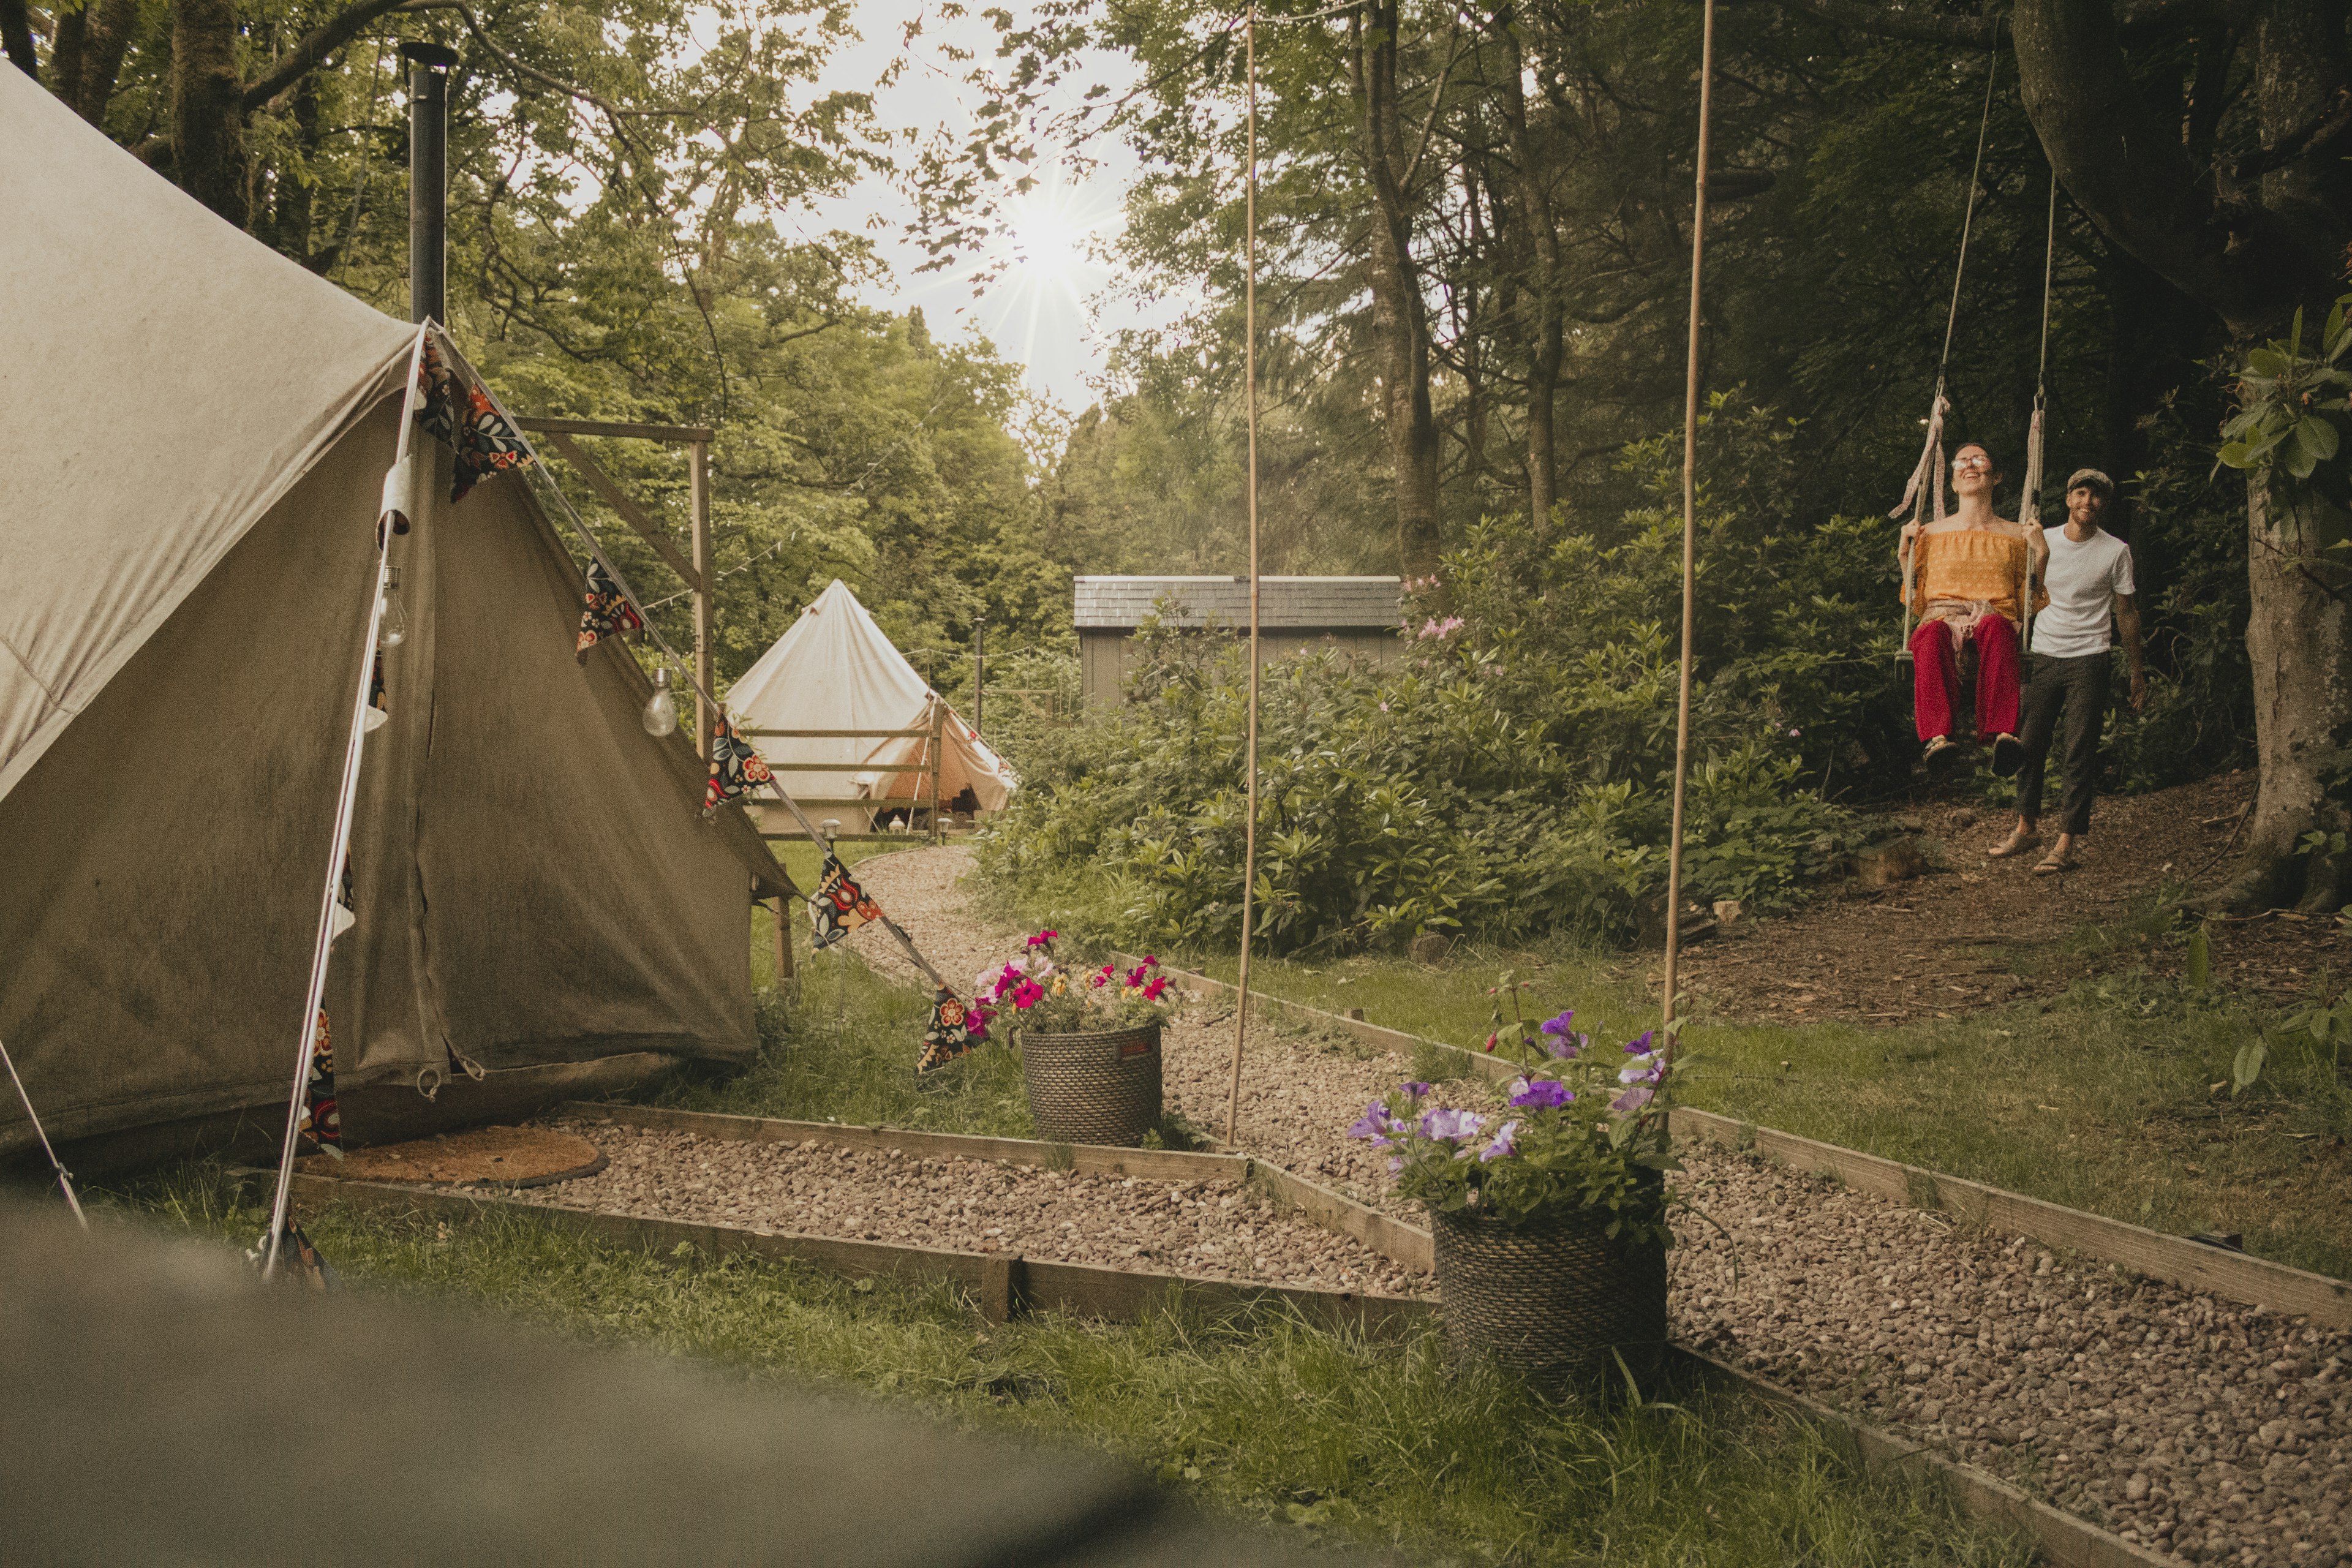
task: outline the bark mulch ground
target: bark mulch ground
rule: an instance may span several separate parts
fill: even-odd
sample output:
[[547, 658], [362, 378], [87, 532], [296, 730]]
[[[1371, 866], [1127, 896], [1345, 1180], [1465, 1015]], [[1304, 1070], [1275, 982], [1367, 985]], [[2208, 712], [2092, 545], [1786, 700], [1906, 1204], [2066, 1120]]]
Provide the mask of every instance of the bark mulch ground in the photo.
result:
[[[2161, 920], [2147, 915], [2160, 891], [2210, 892], [2233, 875], [2256, 777], [2242, 771], [2152, 794], [2101, 801], [2074, 870], [2055, 877], [2032, 874], [2037, 854], [2000, 861], [1986, 855], [2014, 826], [2013, 816], [1960, 805], [1927, 805], [1888, 819], [1924, 838], [1934, 862], [1922, 875], [1875, 889], [1853, 885], [1784, 917], [1740, 921], [1685, 953], [1689, 990], [1717, 1014], [1740, 1020], [1782, 1022], [1851, 1021], [1888, 1026], [2009, 1002], [2060, 994], [2077, 978], [2136, 963], [2173, 975], [2184, 961], [2180, 943], [2160, 939]], [[2333, 920], [2280, 913], [2215, 921], [2209, 927], [2213, 982], [2276, 1005], [2305, 994], [2322, 974], [2352, 968], [2352, 940]]]

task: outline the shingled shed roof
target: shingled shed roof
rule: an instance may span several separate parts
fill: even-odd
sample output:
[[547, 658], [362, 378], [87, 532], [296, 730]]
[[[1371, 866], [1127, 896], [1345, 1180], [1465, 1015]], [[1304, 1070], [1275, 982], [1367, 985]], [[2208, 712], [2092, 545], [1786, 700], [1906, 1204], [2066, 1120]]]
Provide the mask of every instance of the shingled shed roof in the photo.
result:
[[[1229, 626], [1247, 626], [1249, 616], [1248, 579], [1238, 576], [1079, 576], [1075, 579], [1075, 626], [1081, 630], [1131, 629], [1151, 613], [1163, 595], [1181, 608], [1173, 624], [1197, 628], [1212, 619]], [[1267, 630], [1393, 629], [1401, 614], [1401, 578], [1394, 576], [1264, 576], [1260, 577], [1260, 626]]]

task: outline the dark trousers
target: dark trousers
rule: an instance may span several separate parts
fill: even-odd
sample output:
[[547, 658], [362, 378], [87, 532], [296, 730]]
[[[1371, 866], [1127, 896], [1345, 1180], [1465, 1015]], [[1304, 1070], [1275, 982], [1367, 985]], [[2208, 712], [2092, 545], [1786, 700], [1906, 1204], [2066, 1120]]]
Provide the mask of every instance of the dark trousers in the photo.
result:
[[2025, 751], [2019, 777], [2018, 805], [2021, 817], [2038, 821], [2042, 808], [2045, 763], [2062, 712], [2065, 729], [2062, 834], [2087, 834], [2101, 765], [2100, 742], [2110, 683], [2110, 654], [2104, 652], [2079, 658], [2060, 658], [2037, 654], [2030, 655], [2021, 738]]

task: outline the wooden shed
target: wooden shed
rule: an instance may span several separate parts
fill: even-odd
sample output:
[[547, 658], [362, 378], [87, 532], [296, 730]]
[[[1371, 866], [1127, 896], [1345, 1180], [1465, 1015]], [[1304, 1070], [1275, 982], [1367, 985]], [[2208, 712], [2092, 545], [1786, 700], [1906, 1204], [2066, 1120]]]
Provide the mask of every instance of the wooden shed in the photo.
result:
[[[1079, 576], [1075, 579], [1075, 626], [1079, 639], [1084, 701], [1089, 704], [1116, 701], [1134, 658], [1133, 641], [1137, 626], [1158, 612], [1161, 624], [1223, 635], [1245, 634], [1249, 621], [1249, 581], [1244, 576]], [[1259, 579], [1261, 654], [1267, 660], [1312, 648], [1334, 646], [1383, 661], [1401, 658], [1404, 645], [1399, 635], [1402, 585], [1397, 576], [1263, 576]]]

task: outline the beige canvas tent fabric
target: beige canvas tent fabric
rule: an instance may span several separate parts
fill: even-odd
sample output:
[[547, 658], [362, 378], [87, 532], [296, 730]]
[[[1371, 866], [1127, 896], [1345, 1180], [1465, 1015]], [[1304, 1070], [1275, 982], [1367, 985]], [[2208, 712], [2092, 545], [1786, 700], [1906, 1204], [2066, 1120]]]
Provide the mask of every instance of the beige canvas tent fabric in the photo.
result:
[[[33, 226], [0, 225], [0, 271], [11, 289], [0, 344], [0, 1029], [53, 1136], [70, 1138], [283, 1102], [291, 1079], [351, 703], [361, 679], [380, 489], [395, 449], [410, 328], [368, 310], [210, 216], [21, 79], [0, 70], [0, 212], [40, 214]], [[367, 738], [351, 857], [358, 923], [336, 942], [327, 994], [341, 1087], [406, 1082], [463, 1057], [492, 1071], [646, 1050], [739, 1060], [754, 1051], [747, 929], [751, 896], [791, 886], [739, 811], [700, 820], [701, 766], [684, 733], [656, 742], [636, 723], [649, 685], [633, 660], [612, 647], [573, 661], [581, 578], [520, 475], [494, 477], [452, 505], [449, 449], [416, 433], [428, 468], [410, 534], [392, 543], [412, 632], [384, 660], [390, 721]], [[30, 1138], [14, 1100], [0, 1098], [0, 1149]], [[242, 322], [251, 341], [223, 338], [212, 310]], [[127, 212], [149, 227], [133, 245], [118, 222]]]
[[[935, 711], [943, 711], [945, 762], [940, 771], [940, 799], [949, 802], [969, 787], [983, 811], [1003, 808], [1017, 783], [1008, 767], [920, 677], [845, 584], [835, 579], [728, 692], [725, 703], [745, 730], [929, 730]], [[760, 738], [753, 742], [770, 763], [843, 764], [839, 773], [793, 771], [781, 775], [794, 795], [821, 799], [911, 797], [929, 791], [929, 737], [884, 740]]]
[[6, 796], [34, 762], [263, 513], [402, 373], [414, 332], [244, 236], [141, 166], [19, 70], [0, 73], [0, 796]]

